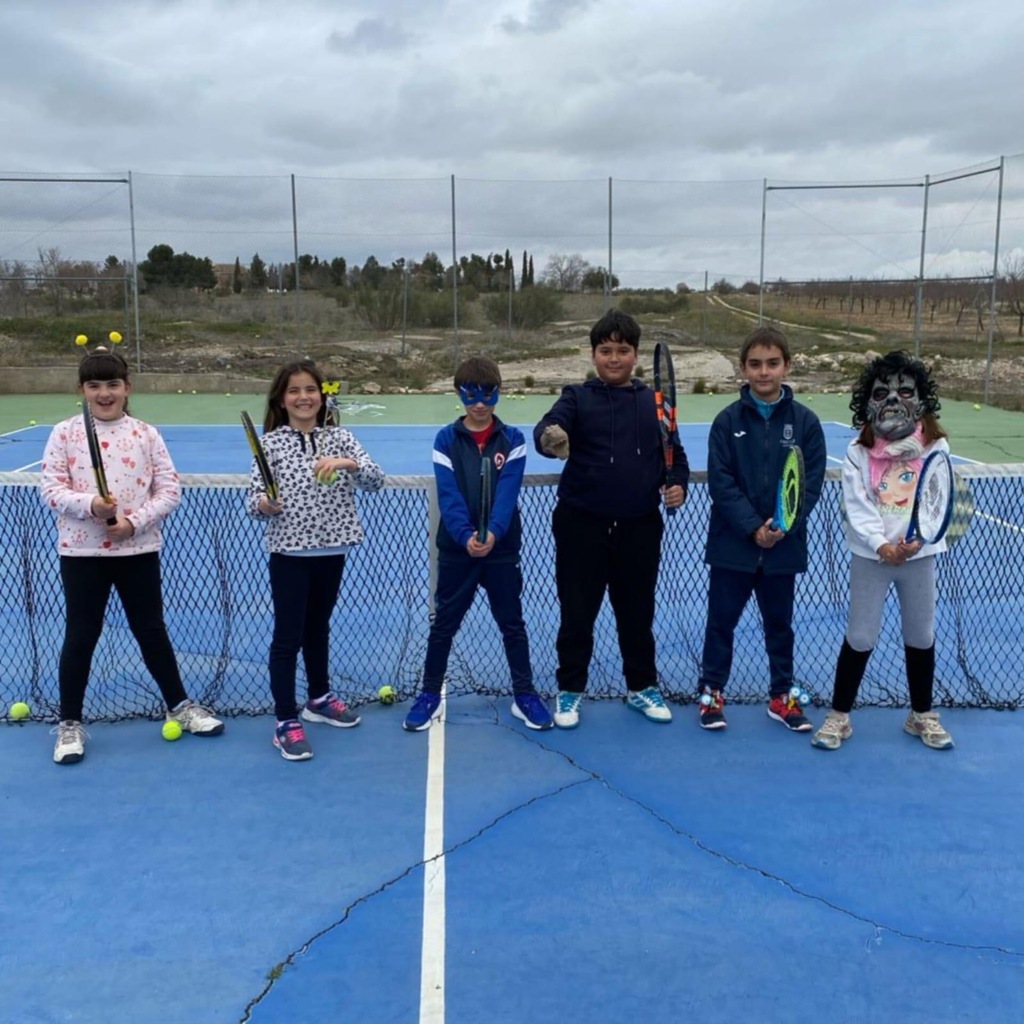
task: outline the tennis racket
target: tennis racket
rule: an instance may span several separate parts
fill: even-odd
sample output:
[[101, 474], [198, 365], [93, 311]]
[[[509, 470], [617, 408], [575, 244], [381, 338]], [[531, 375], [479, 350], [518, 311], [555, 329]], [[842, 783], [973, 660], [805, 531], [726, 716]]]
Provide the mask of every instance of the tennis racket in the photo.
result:
[[[83, 396], [82, 413], [85, 433], [98, 494], [104, 501], [109, 503], [111, 498], [102, 458], [102, 453], [88, 399]], [[107, 525], [116, 525], [116, 516], [106, 519]]]
[[243, 410], [241, 417], [244, 429], [254, 458], [263, 483], [265, 492], [269, 500], [275, 503], [278, 499], [279, 493], [278, 488], [264, 450], [252, 420], [248, 413]]
[[[680, 444], [680, 440], [677, 421], [677, 395], [673, 362], [667, 345], [660, 342], [655, 345], [654, 360], [654, 380], [655, 404], [661, 439], [665, 469], [665, 488], [675, 486], [678, 482], [674, 470], [675, 447]], [[677, 508], [667, 508], [667, 515], [675, 515]]]
[[774, 529], [791, 532], [797, 524], [803, 511], [805, 488], [804, 461], [802, 450], [794, 444], [789, 449], [784, 462], [778, 485], [776, 501], [776, 509], [772, 524]]
[[955, 493], [953, 468], [949, 455], [943, 451], [935, 451], [925, 460], [918, 480], [909, 527], [906, 537], [906, 542], [920, 541], [925, 544], [936, 544], [943, 538], [949, 525], [952, 513]]
[[486, 543], [493, 504], [493, 463], [489, 457], [485, 456], [481, 458], [479, 515], [477, 539], [480, 544]]

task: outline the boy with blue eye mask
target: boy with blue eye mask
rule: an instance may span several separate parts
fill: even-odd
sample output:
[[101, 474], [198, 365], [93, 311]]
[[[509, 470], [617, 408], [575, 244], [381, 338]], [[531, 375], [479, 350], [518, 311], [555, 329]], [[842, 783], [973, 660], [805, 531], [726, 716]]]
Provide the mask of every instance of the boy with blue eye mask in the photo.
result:
[[[504, 423], [494, 413], [500, 395], [501, 373], [494, 361], [480, 356], [466, 359], [455, 372], [454, 385], [466, 413], [438, 432], [434, 442], [433, 461], [440, 517], [437, 533], [438, 563], [434, 618], [430, 628], [421, 691], [402, 724], [408, 732], [429, 729], [440, 705], [442, 688], [453, 641], [480, 587], [486, 591], [493, 618], [501, 631], [513, 688], [512, 714], [529, 728], [540, 730], [553, 727], [551, 715], [534, 688], [527, 635], [521, 606], [522, 580], [520, 565], [521, 529], [518, 496], [525, 469], [526, 447], [522, 431]], [[484, 458], [491, 460], [493, 501], [485, 537], [480, 535], [481, 467]]]

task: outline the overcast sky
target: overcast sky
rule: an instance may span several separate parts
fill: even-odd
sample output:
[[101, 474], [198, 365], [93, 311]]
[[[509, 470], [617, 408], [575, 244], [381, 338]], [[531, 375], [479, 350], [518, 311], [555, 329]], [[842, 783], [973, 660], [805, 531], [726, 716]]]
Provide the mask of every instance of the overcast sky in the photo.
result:
[[[0, 5], [0, 118], [5, 172], [137, 174], [139, 245], [161, 240], [219, 260], [260, 245], [259, 231], [245, 227], [232, 243], [228, 224], [249, 222], [266, 184], [206, 186], [145, 178], [171, 175], [428, 180], [403, 190], [390, 183], [358, 200], [363, 222], [347, 213], [325, 231], [324, 214], [307, 217], [304, 251], [357, 256], [364, 245], [402, 249], [444, 251], [449, 175], [476, 181], [580, 182], [579, 186], [465, 186], [460, 250], [580, 250], [598, 264], [607, 260], [607, 178], [615, 179], [616, 271], [756, 275], [762, 183], [919, 180], [1024, 152], [1024, 6], [1017, 0], [987, 3], [775, 0], [740, 0], [613, 3], [608, 0], [415, 0], [247, 2], [225, 1], [4, 0]], [[771, 192], [769, 226], [778, 236], [765, 276], [800, 276], [811, 265], [842, 273], [913, 274], [922, 216], [921, 188], [858, 196]], [[996, 176], [984, 175], [932, 192], [935, 271], [978, 273], [991, 258]], [[1023, 160], [1007, 170], [1004, 249], [1021, 244], [1013, 201], [1024, 183]], [[290, 231], [290, 203], [281, 198], [271, 234], [263, 248], [283, 246]], [[509, 212], [512, 194], [546, 226], [565, 217], [557, 229], [522, 238], [527, 209]], [[692, 182], [686, 189], [629, 187], [629, 182]], [[0, 259], [14, 257], [20, 245], [0, 236]], [[205, 223], [211, 233], [188, 244], [189, 229]], [[11, 214], [0, 185], [0, 220]], [[853, 239], [867, 223], [876, 236]], [[57, 205], [39, 219], [64, 217]], [[20, 207], [33, 203], [12, 186]], [[483, 215], [493, 206], [507, 219]]]

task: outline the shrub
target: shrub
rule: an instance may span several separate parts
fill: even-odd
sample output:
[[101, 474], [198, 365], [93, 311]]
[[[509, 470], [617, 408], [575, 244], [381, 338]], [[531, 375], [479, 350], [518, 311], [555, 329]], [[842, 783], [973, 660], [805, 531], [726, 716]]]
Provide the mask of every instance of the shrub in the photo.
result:
[[681, 293], [674, 294], [666, 291], [656, 291], [652, 292], [632, 293], [623, 297], [618, 303], [618, 307], [624, 312], [634, 316], [645, 314], [662, 315], [684, 312], [689, 309], [689, 298], [687, 294]]
[[702, 378], [698, 378], [693, 382], [692, 393], [695, 394], [704, 394], [707, 390], [707, 382]]
[[[512, 294], [511, 322], [514, 327], [524, 329], [536, 329], [551, 321], [562, 318], [564, 314], [561, 296], [552, 289], [544, 287], [532, 287]], [[507, 294], [495, 294], [484, 297], [482, 301], [482, 309], [489, 322], [497, 326], [506, 325], [509, 321], [509, 300]]]

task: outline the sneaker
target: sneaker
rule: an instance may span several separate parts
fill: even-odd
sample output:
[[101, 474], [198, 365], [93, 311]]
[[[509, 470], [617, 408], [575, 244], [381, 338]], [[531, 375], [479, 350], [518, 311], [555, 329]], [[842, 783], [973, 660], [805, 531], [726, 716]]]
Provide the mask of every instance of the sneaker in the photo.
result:
[[725, 699], [721, 691], [711, 689], [705, 687], [699, 699], [699, 712], [700, 726], [705, 729], [716, 730], [727, 728], [727, 723], [724, 713]]
[[933, 749], [951, 749], [954, 745], [952, 738], [939, 722], [939, 712], [933, 711], [920, 713], [911, 710], [903, 728], [906, 733], [920, 738], [925, 745]]
[[276, 727], [273, 742], [274, 746], [278, 748], [282, 757], [291, 761], [307, 760], [313, 757], [313, 751], [306, 737], [302, 724], [298, 720], [294, 719], [279, 723]]
[[79, 762], [83, 759], [86, 733], [80, 721], [66, 720], [61, 722], [50, 732], [55, 732], [57, 736], [53, 757], [56, 764], [71, 764]]
[[811, 742], [813, 746], [821, 749], [832, 750], [838, 749], [842, 742], [850, 738], [852, 734], [852, 727], [849, 714], [833, 710], [830, 710], [821, 726], [812, 738]]
[[416, 699], [403, 721], [403, 728], [408, 731], [422, 731], [429, 728], [441, 702], [441, 697], [440, 693], [424, 691]]
[[770, 718], [783, 724], [788, 730], [803, 732], [812, 730], [813, 726], [803, 713], [801, 704], [788, 693], [772, 697], [768, 706], [767, 713]]
[[537, 693], [530, 691], [515, 694], [511, 708], [512, 715], [525, 723], [528, 728], [539, 730], [544, 730], [552, 728], [554, 723], [546, 705]]
[[308, 722], [322, 723], [337, 727], [346, 728], [357, 726], [361, 720], [359, 716], [354, 713], [334, 693], [328, 693], [325, 698], [315, 702], [311, 701], [306, 703], [301, 712], [301, 717]]
[[661, 723], [671, 722], [672, 715], [657, 687], [651, 686], [639, 691], [630, 691], [627, 696], [626, 702], [629, 707], [640, 712], [649, 720]]
[[559, 690], [557, 694], [556, 701], [556, 709], [553, 717], [555, 726], [566, 729], [578, 727], [580, 718], [580, 707], [583, 697], [583, 693]]
[[172, 711], [167, 712], [165, 720], [178, 722], [182, 729], [195, 735], [212, 736], [221, 734], [224, 730], [224, 724], [220, 720], [213, 716], [210, 710], [192, 701], [187, 701]]

